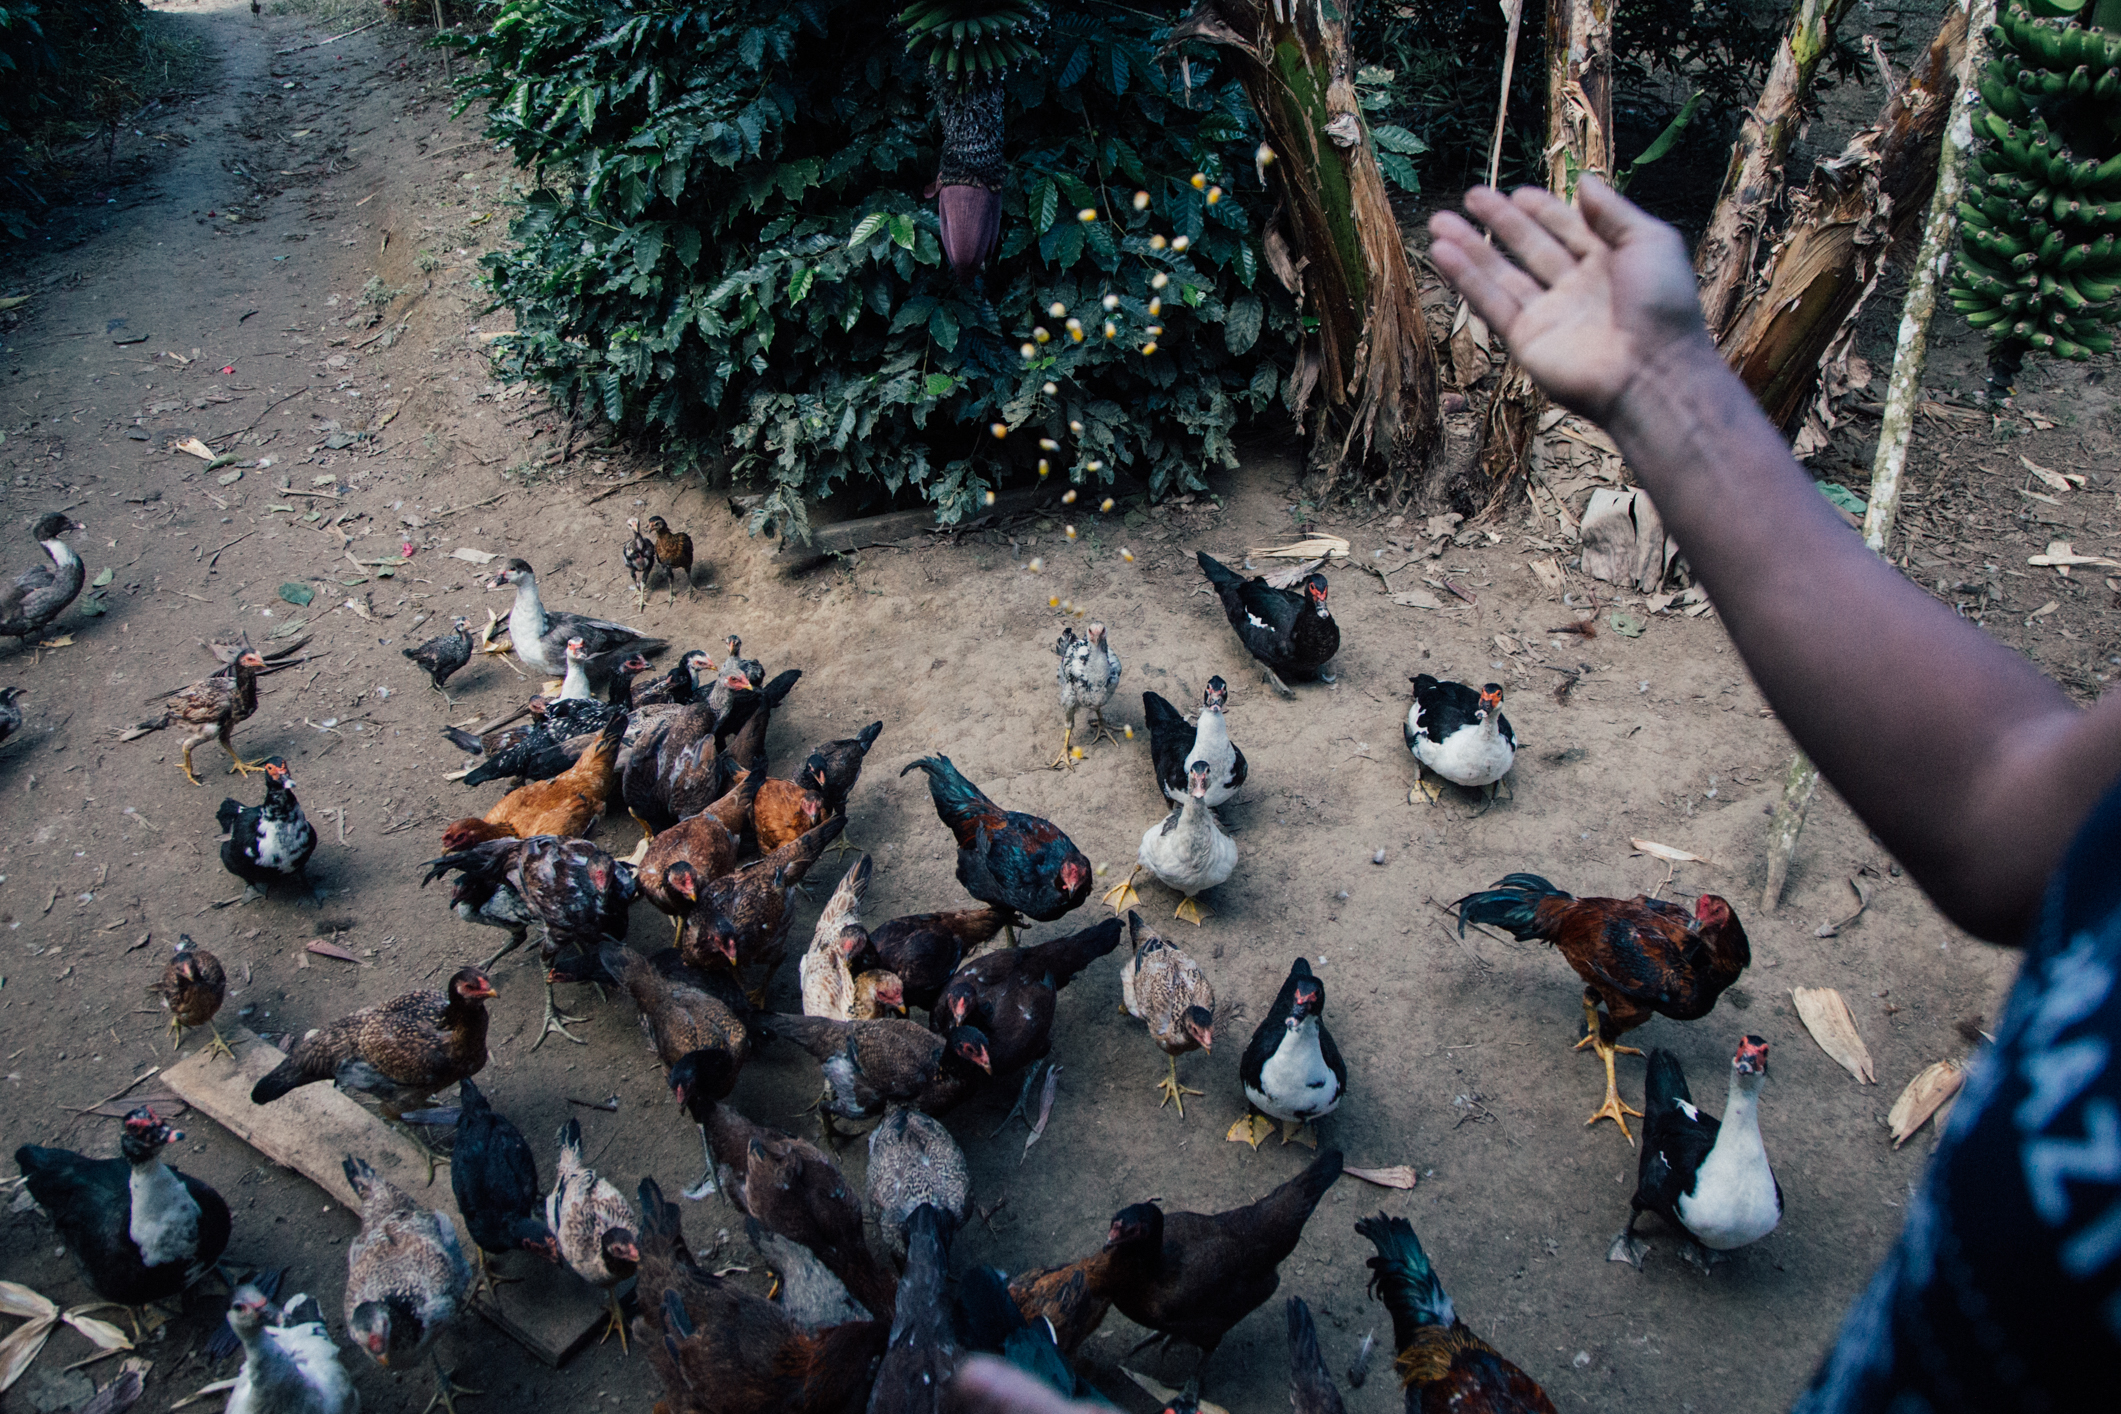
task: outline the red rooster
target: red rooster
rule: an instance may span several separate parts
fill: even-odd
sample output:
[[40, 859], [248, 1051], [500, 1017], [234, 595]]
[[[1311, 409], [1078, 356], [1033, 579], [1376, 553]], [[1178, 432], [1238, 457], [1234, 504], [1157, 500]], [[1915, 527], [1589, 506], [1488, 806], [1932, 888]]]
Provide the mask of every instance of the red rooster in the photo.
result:
[[[901, 776], [917, 768], [925, 772], [938, 817], [953, 831], [958, 847], [957, 879], [974, 898], [1007, 911], [1013, 924], [1016, 914], [1047, 923], [1078, 907], [1089, 894], [1092, 865], [1057, 826], [1041, 818], [1000, 808], [955, 769], [948, 757], [918, 758], [901, 770]], [[1013, 928], [1003, 925], [1005, 945], [1014, 946]]]
[[1606, 1100], [1586, 1123], [1611, 1117], [1633, 1143], [1624, 1117], [1643, 1113], [1624, 1105], [1618, 1096], [1614, 1057], [1619, 1053], [1641, 1055], [1639, 1049], [1615, 1045], [1618, 1037], [1646, 1022], [1653, 1013], [1688, 1022], [1705, 1016], [1751, 961], [1747, 935], [1723, 897], [1701, 894], [1691, 916], [1678, 904], [1639, 895], [1632, 899], [1574, 898], [1538, 875], [1513, 872], [1488, 889], [1457, 900], [1461, 937], [1467, 921], [1500, 926], [1520, 940], [1541, 940], [1554, 944], [1586, 983], [1583, 998], [1587, 1035], [1575, 1048], [1593, 1047], [1606, 1065]]

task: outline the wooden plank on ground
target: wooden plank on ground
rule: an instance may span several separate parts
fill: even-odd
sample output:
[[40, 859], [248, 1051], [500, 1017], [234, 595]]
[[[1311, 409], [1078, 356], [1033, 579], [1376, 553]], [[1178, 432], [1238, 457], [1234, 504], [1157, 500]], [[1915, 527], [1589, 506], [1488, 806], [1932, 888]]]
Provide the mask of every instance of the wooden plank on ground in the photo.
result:
[[[358, 1155], [421, 1203], [446, 1213], [456, 1225], [467, 1255], [474, 1254], [443, 1167], [430, 1187], [426, 1161], [408, 1138], [328, 1083], [306, 1086], [267, 1106], [252, 1105], [250, 1088], [284, 1058], [277, 1048], [241, 1027], [223, 1029], [236, 1060], [209, 1056], [203, 1046], [163, 1073], [170, 1091], [278, 1164], [296, 1170], [356, 1213], [359, 1205], [341, 1167], [346, 1154]], [[608, 1310], [604, 1296], [564, 1269], [519, 1252], [501, 1259], [507, 1274], [524, 1277], [472, 1302], [473, 1309], [549, 1366], [557, 1367], [601, 1331]]]

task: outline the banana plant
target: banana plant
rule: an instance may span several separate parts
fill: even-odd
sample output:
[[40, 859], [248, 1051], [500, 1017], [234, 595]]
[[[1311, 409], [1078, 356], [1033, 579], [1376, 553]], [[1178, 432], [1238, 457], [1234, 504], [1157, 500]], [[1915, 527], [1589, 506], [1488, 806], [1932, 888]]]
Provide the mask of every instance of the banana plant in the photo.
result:
[[970, 282], [994, 252], [998, 240], [1002, 190], [1006, 173], [1003, 155], [1003, 79], [1010, 67], [1037, 54], [1029, 38], [1046, 13], [1036, 0], [917, 0], [900, 13], [910, 55], [927, 62], [943, 138], [938, 175], [928, 194], [937, 200], [942, 249], [957, 278]]
[[1949, 294], [1971, 326], [1990, 334], [1992, 376], [2007, 385], [2028, 350], [2079, 361], [2113, 349], [2113, 324], [2121, 320], [2121, 0], [2008, 0], [1990, 34], [1994, 55], [1978, 85], [1982, 101], [1973, 130], [1985, 141], [1974, 157], [1978, 169], [1957, 209], [1963, 228]]

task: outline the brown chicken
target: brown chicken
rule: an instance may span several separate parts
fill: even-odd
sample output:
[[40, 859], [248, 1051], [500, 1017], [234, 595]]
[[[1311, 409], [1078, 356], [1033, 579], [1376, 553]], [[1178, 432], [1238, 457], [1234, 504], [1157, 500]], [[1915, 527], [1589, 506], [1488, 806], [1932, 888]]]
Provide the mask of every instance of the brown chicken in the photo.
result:
[[640, 892], [654, 907], [673, 919], [674, 928], [681, 932], [685, 918], [697, 905], [701, 891], [709, 881], [734, 872], [738, 841], [713, 813], [701, 812], [653, 836], [638, 857], [637, 875]]
[[1121, 919], [1109, 918], [1078, 932], [1033, 946], [992, 950], [962, 965], [946, 986], [930, 1019], [936, 1030], [972, 1025], [987, 1035], [994, 1075], [1006, 1074], [1048, 1054], [1058, 992], [1094, 961], [1112, 952], [1125, 932]]
[[519, 838], [513, 825], [486, 821], [478, 817], [464, 817], [445, 826], [440, 843], [445, 854], [453, 854], [493, 840]]
[[888, 1320], [894, 1315], [897, 1280], [865, 1242], [862, 1202], [833, 1161], [814, 1145], [767, 1126], [752, 1123], [728, 1104], [717, 1104], [703, 1127], [710, 1163], [726, 1195], [740, 1209], [768, 1229], [807, 1247], [847, 1287], [849, 1294], [877, 1319]]
[[244, 647], [222, 670], [164, 699], [162, 717], [142, 721], [120, 735], [120, 740], [129, 741], [177, 723], [199, 729], [182, 741], [182, 770], [194, 785], [202, 784], [195, 773], [191, 756], [195, 747], [216, 739], [232, 761], [231, 771], [246, 774], [264, 767], [243, 760], [232, 746], [230, 735], [234, 727], [254, 713], [257, 706], [256, 676], [267, 666], [265, 660], [257, 651]]
[[1110, 1285], [1118, 1253], [1134, 1231], [1130, 1208], [1114, 1219], [1106, 1244], [1099, 1252], [1073, 1263], [1020, 1273], [1009, 1280], [1008, 1291], [1027, 1322], [1048, 1321], [1060, 1352], [1071, 1356], [1097, 1330], [1111, 1306]]
[[1001, 909], [986, 904], [975, 908], [900, 917], [881, 924], [868, 932], [868, 948], [853, 962], [858, 973], [879, 967], [900, 977], [907, 1004], [932, 1011], [944, 987], [966, 954], [994, 939], [1009, 916]]
[[380, 1096], [385, 1114], [393, 1119], [445, 1088], [482, 1070], [487, 1060], [488, 1000], [497, 994], [482, 970], [468, 967], [455, 972], [446, 989], [416, 991], [352, 1013], [303, 1036], [279, 1065], [256, 1083], [251, 1092], [252, 1104], [267, 1104], [302, 1086], [330, 1080]]
[[655, 564], [667, 573], [666, 587], [669, 591], [669, 602], [674, 603], [676, 583], [681, 576], [686, 584], [689, 597], [693, 591], [692, 575], [694, 551], [693, 542], [689, 534], [672, 530], [663, 517], [653, 516], [648, 519], [647, 530], [653, 538]]
[[[766, 778], [758, 790], [752, 814], [758, 850], [770, 852], [818, 827], [827, 814], [824, 798], [819, 793], [793, 781]], [[750, 773], [745, 771], [738, 779], [741, 783]]]
[[708, 881], [698, 905], [686, 916], [677, 945], [689, 964], [705, 967], [723, 966], [740, 971], [748, 966], [764, 965], [770, 973], [785, 956], [787, 933], [793, 916], [789, 904], [794, 890], [844, 826], [843, 819], [834, 819], [734, 873]]
[[565, 839], [586, 837], [595, 821], [601, 816], [617, 777], [617, 762], [628, 718], [622, 711], [608, 722], [595, 743], [573, 766], [549, 780], [531, 782], [507, 794], [484, 817], [488, 824], [507, 824], [521, 838], [550, 835]]
[[226, 982], [223, 966], [213, 953], [197, 946], [188, 934], [180, 934], [174, 953], [158, 981], [150, 986], [170, 1015], [169, 1028], [174, 1046], [179, 1045], [183, 1028], [208, 1027], [214, 1036], [207, 1053], [234, 1057], [212, 1020], [225, 1000]]
[[1210, 1215], [1185, 1212], [1165, 1214], [1152, 1203], [1136, 1204], [1116, 1217], [1108, 1244], [1117, 1254], [1107, 1283], [1113, 1304], [1130, 1320], [1163, 1336], [1165, 1343], [1184, 1342], [1203, 1350], [1203, 1364], [1231, 1328], [1271, 1297], [1279, 1283], [1278, 1265], [1294, 1251], [1311, 1213], [1342, 1172], [1342, 1153], [1328, 1148], [1308, 1168], [1251, 1206]]
[[1572, 897], [1537, 875], [1515, 872], [1488, 889], [1457, 900], [1461, 937], [1468, 921], [1503, 927], [1519, 939], [1553, 943], [1586, 984], [1582, 997], [1587, 1033], [1575, 1048], [1592, 1047], [1604, 1062], [1607, 1083], [1605, 1100], [1586, 1123], [1611, 1117], [1633, 1144], [1624, 1116], [1642, 1114], [1620, 1101], [1615, 1072], [1616, 1054], [1642, 1054], [1639, 1049], [1616, 1045], [1617, 1038], [1659, 1014], [1684, 1022], [1703, 1018], [1751, 961], [1747, 936], [1724, 898], [1701, 894], [1691, 915], [1676, 903], [1640, 896], [1630, 900]]
[[1356, 1222], [1356, 1232], [1376, 1245], [1378, 1255], [1368, 1258], [1371, 1296], [1385, 1305], [1392, 1318], [1395, 1370], [1405, 1391], [1404, 1408], [1412, 1414], [1445, 1409], [1457, 1414], [1555, 1414], [1555, 1405], [1536, 1382], [1467, 1327], [1456, 1311], [1407, 1219], [1380, 1214]]
[[739, 1068], [750, 1058], [756, 1041], [743, 1000], [713, 975], [669, 964], [661, 953], [655, 960], [615, 943], [605, 945], [598, 956], [606, 972], [619, 984], [636, 1006], [642, 1031], [659, 1060], [675, 1075], [695, 1052], [710, 1050], [726, 1056]]
[[932, 1084], [968, 1073], [991, 1074], [986, 1038], [974, 1027], [957, 1027], [940, 1036], [911, 1021], [892, 1019], [847, 1022], [815, 1017], [776, 1014], [769, 1024], [774, 1033], [790, 1040], [820, 1063], [826, 1088], [819, 1104], [820, 1124], [828, 1138], [836, 1136], [832, 1116], [854, 1121], [880, 1116], [890, 1102], [915, 1104], [929, 1114], [937, 1112], [923, 1102]]
[[697, 1266], [685, 1242], [679, 1213], [652, 1178], [642, 1180], [639, 1191], [642, 1226], [634, 1333], [664, 1385], [665, 1395], [656, 1405], [661, 1414], [854, 1414], [863, 1409], [888, 1338], [888, 1325], [873, 1321], [844, 1323], [811, 1333], [777, 1306]]

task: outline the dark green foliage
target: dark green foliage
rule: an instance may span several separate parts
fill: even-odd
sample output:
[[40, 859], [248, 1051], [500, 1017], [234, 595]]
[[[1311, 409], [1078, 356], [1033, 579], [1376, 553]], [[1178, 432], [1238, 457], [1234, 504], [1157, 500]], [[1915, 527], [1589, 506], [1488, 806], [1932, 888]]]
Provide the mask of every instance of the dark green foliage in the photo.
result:
[[45, 0], [42, 4], [0, 0], [0, 239], [24, 237], [43, 203], [40, 164], [53, 142], [75, 136], [70, 127], [84, 120], [107, 122], [109, 111], [130, 95], [122, 82], [139, 58], [145, 12], [138, 0]]
[[[1159, 493], [1197, 485], [1205, 467], [1233, 464], [1232, 426], [1270, 403], [1294, 352], [1294, 311], [1256, 254], [1261, 209], [1248, 107], [1206, 54], [1193, 56], [1188, 99], [1173, 60], [1157, 56], [1164, 21], [1130, 8], [1067, 0], [1053, 6], [1036, 56], [1007, 77], [1007, 161], [1000, 249], [978, 288], [956, 284], [942, 264], [933, 208], [920, 195], [936, 171], [938, 134], [925, 68], [889, 21], [899, 6], [843, 0], [775, 0], [689, 9], [637, 0], [511, 0], [488, 33], [464, 43], [480, 64], [465, 97], [489, 105], [488, 130], [537, 175], [507, 250], [487, 258], [494, 296], [518, 316], [506, 362], [687, 465], [724, 452], [769, 485], [758, 519], [803, 524], [802, 503], [847, 487], [918, 491], [948, 521], [977, 509], [989, 487], [1038, 466], [1095, 486], [1124, 470]], [[1216, 204], [1187, 180], [1199, 170], [1227, 191]], [[1156, 274], [1168, 276], [1159, 317], [1147, 312]], [[1188, 237], [1184, 251], [1151, 246], [1158, 234]]]

